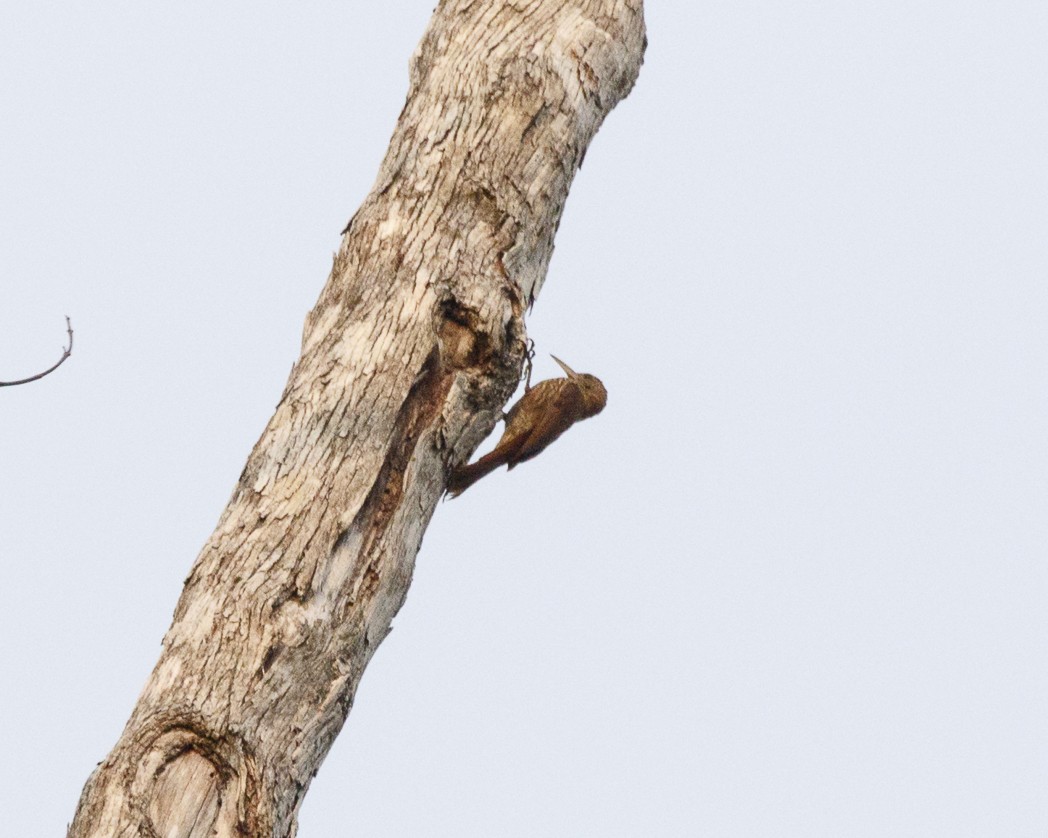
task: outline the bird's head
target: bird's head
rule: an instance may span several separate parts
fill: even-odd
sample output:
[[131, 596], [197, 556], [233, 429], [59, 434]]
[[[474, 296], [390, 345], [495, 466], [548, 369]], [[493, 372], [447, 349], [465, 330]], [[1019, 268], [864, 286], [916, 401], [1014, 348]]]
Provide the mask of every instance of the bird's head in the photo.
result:
[[555, 356], [550, 355], [564, 371], [569, 379], [578, 385], [582, 394], [585, 407], [585, 417], [587, 418], [595, 415], [602, 411], [607, 401], [607, 391], [600, 379], [593, 375], [576, 373], [571, 367]]

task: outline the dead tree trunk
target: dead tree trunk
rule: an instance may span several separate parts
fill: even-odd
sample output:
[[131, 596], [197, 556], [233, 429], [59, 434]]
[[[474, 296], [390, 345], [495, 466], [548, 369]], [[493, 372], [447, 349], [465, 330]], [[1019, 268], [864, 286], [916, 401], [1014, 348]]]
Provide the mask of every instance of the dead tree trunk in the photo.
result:
[[600, 122], [634, 84], [644, 50], [643, 0], [442, 0], [410, 64], [410, 91], [375, 186], [348, 226], [321, 297], [305, 322], [302, 349], [275, 413], [254, 448], [224, 513], [189, 574], [159, 659], [118, 742], [85, 786], [69, 836], [291, 836], [305, 791], [346, 718], [360, 677], [404, 600], [423, 533], [445, 486], [448, 469], [464, 462], [493, 426], [518, 380], [525, 349], [524, 313], [541, 288], [570, 183]]

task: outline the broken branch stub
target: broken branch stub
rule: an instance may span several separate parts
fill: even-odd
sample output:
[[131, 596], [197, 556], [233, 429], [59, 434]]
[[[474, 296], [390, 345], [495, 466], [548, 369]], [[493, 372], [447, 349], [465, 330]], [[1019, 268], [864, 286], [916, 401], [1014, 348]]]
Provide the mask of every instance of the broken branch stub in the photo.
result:
[[607, 113], [633, 86], [645, 47], [641, 0], [541, 0], [497, 2], [442, 1], [410, 64], [410, 91], [373, 189], [347, 227], [327, 283], [306, 321], [301, 352], [274, 415], [256, 444], [216, 529], [189, 574], [158, 662], [118, 743], [86, 785], [69, 835], [285, 836], [293, 834], [296, 812], [316, 770], [346, 718], [360, 677], [406, 596], [421, 539], [452, 467], [463, 463], [492, 428], [517, 383], [526, 348], [523, 314], [541, 289], [569, 186], [588, 145]]

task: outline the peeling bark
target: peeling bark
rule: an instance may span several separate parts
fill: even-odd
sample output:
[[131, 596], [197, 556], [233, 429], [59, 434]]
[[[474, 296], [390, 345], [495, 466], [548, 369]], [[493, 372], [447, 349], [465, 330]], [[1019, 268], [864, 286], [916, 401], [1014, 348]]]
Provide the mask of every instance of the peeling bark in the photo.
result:
[[442, 0], [410, 64], [410, 91], [373, 189], [347, 227], [326, 285], [305, 324], [302, 348], [278, 407], [254, 448], [217, 527], [189, 574], [157, 663], [117, 744], [85, 786], [69, 836], [292, 836], [303, 795], [349, 712], [358, 681], [404, 600], [424, 530], [444, 489], [448, 470], [464, 462], [493, 427], [517, 383], [525, 352], [524, 312], [540, 291], [570, 183], [601, 121], [634, 84], [644, 49], [643, 0]]

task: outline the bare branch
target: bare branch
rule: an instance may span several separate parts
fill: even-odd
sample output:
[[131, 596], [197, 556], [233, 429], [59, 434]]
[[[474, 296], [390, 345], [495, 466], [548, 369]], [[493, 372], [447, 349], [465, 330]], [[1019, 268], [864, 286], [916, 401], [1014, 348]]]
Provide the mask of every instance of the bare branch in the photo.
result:
[[71, 355], [73, 346], [73, 332], [71, 325], [70, 318], [66, 316], [68, 340], [68, 346], [63, 348], [61, 357], [55, 364], [46, 370], [30, 377], [19, 380], [7, 382], [0, 381], [0, 387], [13, 386], [25, 384], [41, 379], [54, 371], [65, 362], [66, 359]]

